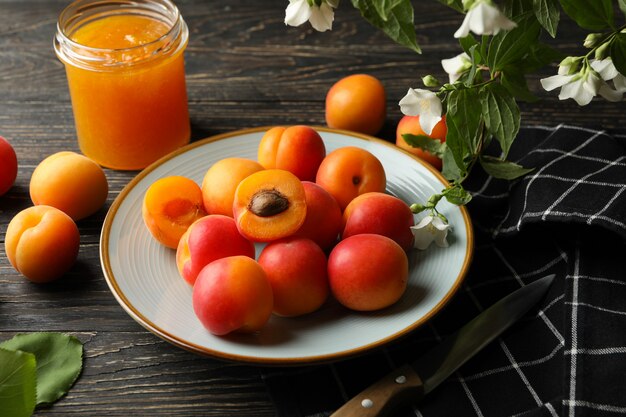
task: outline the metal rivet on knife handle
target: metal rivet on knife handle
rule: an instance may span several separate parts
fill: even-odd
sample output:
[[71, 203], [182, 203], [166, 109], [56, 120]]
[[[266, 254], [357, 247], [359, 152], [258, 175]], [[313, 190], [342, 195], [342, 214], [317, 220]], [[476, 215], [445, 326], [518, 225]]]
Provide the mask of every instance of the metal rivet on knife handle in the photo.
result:
[[411, 402], [419, 400], [423, 395], [423, 390], [422, 381], [410, 365], [405, 365], [396, 369], [385, 377], [356, 396], [348, 402], [339, 410], [330, 416], [333, 417], [368, 417], [383, 416], [387, 414], [400, 404], [405, 403], [408, 397]]

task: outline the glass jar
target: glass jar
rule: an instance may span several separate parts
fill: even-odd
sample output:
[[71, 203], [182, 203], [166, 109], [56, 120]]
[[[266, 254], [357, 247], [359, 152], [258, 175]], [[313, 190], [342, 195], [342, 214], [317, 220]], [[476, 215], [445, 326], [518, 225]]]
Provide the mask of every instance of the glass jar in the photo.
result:
[[188, 29], [176, 6], [169, 0], [79, 0], [72, 3], [59, 16], [54, 44], [57, 55], [65, 65], [79, 146], [83, 154], [105, 167], [123, 170], [142, 169], [159, 158], [188, 143], [190, 139], [190, 125], [188, 112], [183, 53], [188, 41]]

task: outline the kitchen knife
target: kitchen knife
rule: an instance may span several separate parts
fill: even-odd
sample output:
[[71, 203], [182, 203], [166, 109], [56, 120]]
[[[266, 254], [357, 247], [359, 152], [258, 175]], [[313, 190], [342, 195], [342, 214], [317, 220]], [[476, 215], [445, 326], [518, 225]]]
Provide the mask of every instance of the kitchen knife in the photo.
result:
[[475, 354], [497, 337], [530, 310], [545, 294], [555, 275], [549, 275], [519, 289], [500, 300], [480, 314], [454, 334], [444, 339], [441, 343], [411, 364], [406, 364], [396, 369], [360, 393], [331, 415], [331, 417], [365, 417], [384, 416], [399, 405], [416, 402], [435, 388]]

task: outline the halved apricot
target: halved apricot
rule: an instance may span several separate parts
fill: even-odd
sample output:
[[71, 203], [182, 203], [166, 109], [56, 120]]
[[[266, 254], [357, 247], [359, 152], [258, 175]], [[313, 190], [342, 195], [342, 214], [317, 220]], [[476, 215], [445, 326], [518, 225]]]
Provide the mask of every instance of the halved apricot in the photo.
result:
[[154, 238], [165, 246], [176, 249], [181, 237], [193, 222], [207, 215], [203, 205], [202, 191], [198, 185], [191, 179], [181, 176], [168, 176], [155, 181], [148, 189], [144, 197], [142, 208], [142, 215], [144, 222]]
[[299, 229], [306, 217], [306, 197], [304, 188], [300, 180], [293, 174], [285, 170], [272, 169], [255, 172], [240, 182], [237, 188], [233, 205], [233, 212], [240, 234], [253, 241], [265, 242], [274, 240], [291, 235]]

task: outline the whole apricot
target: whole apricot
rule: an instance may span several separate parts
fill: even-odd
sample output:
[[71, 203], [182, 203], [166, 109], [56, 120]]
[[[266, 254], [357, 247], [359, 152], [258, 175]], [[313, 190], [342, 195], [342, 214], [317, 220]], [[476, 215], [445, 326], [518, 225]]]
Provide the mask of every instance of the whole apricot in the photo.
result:
[[384, 124], [386, 116], [386, 94], [382, 83], [375, 77], [365, 74], [356, 74], [342, 78], [333, 85], [327, 93], [325, 105], [325, 114], [327, 125], [332, 128], [344, 129], [371, 135], [377, 134]]
[[17, 176], [18, 168], [18, 163], [15, 151], [9, 142], [0, 135], [0, 196], [6, 193], [13, 185]]
[[240, 234], [233, 218], [222, 215], [208, 215], [194, 222], [183, 235], [179, 242], [176, 254], [176, 263], [180, 274], [190, 285], [194, 285], [198, 275], [203, 267], [216, 260], [231, 256], [246, 256], [250, 258], [255, 258], [255, 245]]
[[22, 210], [9, 223], [5, 238], [5, 249], [8, 259], [15, 269], [31, 281], [37, 283], [43, 283], [55, 280], [67, 272], [76, 261], [79, 250], [80, 237], [78, 228], [75, 223], [67, 214], [56, 208], [44, 205], [38, 205]]
[[359, 195], [368, 192], [384, 192], [386, 188], [386, 175], [383, 166], [376, 156], [365, 149], [349, 146], [336, 149], [327, 155], [320, 166], [315, 182], [330, 193], [338, 202], [343, 211], [350, 201]]
[[309, 126], [298, 125], [289, 127], [275, 127], [267, 131], [261, 140], [258, 150], [258, 161], [265, 169], [281, 169], [291, 172], [303, 181], [314, 181], [318, 168], [326, 154], [324, 142], [318, 132]]
[[192, 300], [194, 312], [204, 327], [214, 335], [223, 335], [233, 332], [241, 332], [246, 333], [258, 331], [265, 325], [271, 315], [273, 304], [273, 295], [271, 286], [263, 269], [255, 260], [245, 256], [233, 256], [217, 260], [204, 267], [200, 273], [193, 289]]
[[193, 180], [182, 176], [170, 176], [159, 179], [150, 185], [144, 197], [142, 207], [142, 218], [154, 238], [161, 243], [169, 248], [176, 249], [180, 239], [191, 224], [207, 214], [204, 208], [201, 189]]
[[358, 311], [369, 311], [378, 310], [389, 306], [397, 302], [404, 293], [406, 289], [408, 278], [408, 259], [404, 250], [390, 238], [375, 234], [358, 234], [345, 239], [338, 243], [329, 255], [328, 262], [328, 274], [331, 293], [341, 304], [350, 309]]
[[233, 212], [239, 232], [245, 237], [255, 242], [267, 242], [289, 236], [296, 232], [304, 222], [307, 210], [305, 192], [301, 181], [293, 174], [288, 171], [276, 169], [271, 169], [253, 173], [242, 181], [237, 188], [233, 205]]
[[47, 205], [55, 207], [63, 211], [76, 221], [92, 215], [100, 209], [106, 201], [108, 193], [108, 183], [104, 172], [101, 167], [89, 158], [74, 152], [63, 151], [51, 155], [44, 159], [35, 169], [30, 179], [30, 197], [35, 205]]
[[326, 300], [329, 294], [329, 289], [327, 275], [327, 259], [321, 248], [310, 239], [289, 237], [268, 244], [261, 252], [258, 261], [266, 273], [272, 288], [274, 301], [273, 312], [281, 316], [298, 316], [310, 313], [320, 308]]
[[397, 146], [410, 152], [439, 170], [442, 170], [442, 160], [438, 157], [420, 148], [409, 145], [403, 137], [402, 134], [422, 135], [429, 136], [434, 140], [438, 140], [443, 143], [446, 139], [447, 132], [447, 128], [445, 120], [445, 116], [435, 125], [430, 135], [427, 135], [421, 127], [419, 123], [419, 116], [407, 116], [405, 115], [398, 124], [396, 131], [396, 144]]
[[304, 188], [307, 208], [305, 220], [301, 227], [295, 232], [293, 236], [311, 239], [324, 250], [330, 249], [337, 241], [343, 225], [342, 214], [341, 208], [333, 196], [320, 186], [314, 182], [303, 181], [302, 184]]
[[342, 239], [359, 234], [370, 233], [383, 235], [389, 237], [401, 246], [405, 251], [409, 251], [413, 245], [413, 235], [410, 229], [414, 224], [413, 214], [408, 205], [400, 199], [388, 194], [376, 192], [370, 192], [358, 196], [349, 203], [343, 214], [343, 224]]
[[219, 214], [233, 217], [232, 209], [233, 205], [235, 191], [239, 183], [245, 178], [253, 173], [264, 169], [262, 165], [255, 161], [245, 158], [231, 157], [222, 159], [213, 164], [207, 171], [202, 182], [202, 195], [205, 208], [209, 214]]

